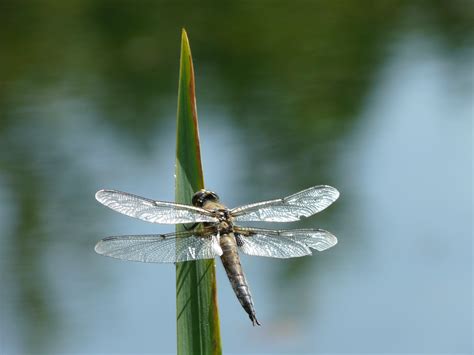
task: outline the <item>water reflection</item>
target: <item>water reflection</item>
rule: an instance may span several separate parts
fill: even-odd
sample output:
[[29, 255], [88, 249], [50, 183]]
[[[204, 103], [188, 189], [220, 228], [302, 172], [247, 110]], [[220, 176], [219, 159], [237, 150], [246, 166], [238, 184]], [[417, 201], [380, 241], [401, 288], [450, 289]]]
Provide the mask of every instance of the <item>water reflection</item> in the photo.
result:
[[[184, 22], [190, 33], [198, 75], [198, 98], [206, 185], [232, 205], [285, 195], [314, 184], [326, 183], [339, 187], [344, 197], [329, 210], [298, 226], [320, 226], [332, 231], [341, 239], [338, 247], [314, 257], [285, 262], [243, 258], [263, 328], [257, 332], [249, 326], [219, 266], [218, 281], [224, 350], [238, 352], [465, 351], [470, 351], [471, 267], [472, 257], [470, 245], [472, 207], [468, 191], [472, 177], [470, 152], [472, 121], [472, 81], [469, 77], [472, 54], [467, 43], [467, 11], [457, 2], [424, 5], [392, 1], [364, 7], [353, 2], [311, 3], [294, 9], [276, 1], [272, 6], [244, 3], [216, 7], [206, 3], [184, 14], [182, 4], [142, 3], [134, 5], [103, 1], [67, 3], [46, 1], [26, 8], [3, 4], [0, 19], [5, 28], [0, 33], [2, 85], [0, 89], [0, 188], [2, 300], [0, 332], [3, 353], [116, 352], [175, 352], [174, 271], [173, 267], [114, 262], [94, 255], [91, 248], [99, 237], [109, 234], [167, 231], [166, 227], [152, 226], [110, 214], [95, 203], [92, 197], [97, 188], [108, 187], [171, 200], [174, 168], [174, 119], [179, 28]], [[245, 344], [234, 336], [236, 332], [249, 339]]]

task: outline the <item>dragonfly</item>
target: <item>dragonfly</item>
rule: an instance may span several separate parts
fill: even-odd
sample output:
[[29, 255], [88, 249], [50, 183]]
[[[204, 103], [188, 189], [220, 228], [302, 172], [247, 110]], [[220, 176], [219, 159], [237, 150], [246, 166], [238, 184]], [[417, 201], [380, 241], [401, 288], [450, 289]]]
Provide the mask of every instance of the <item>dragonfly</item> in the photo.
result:
[[323, 251], [337, 244], [337, 238], [328, 231], [321, 229], [301, 229], [279, 230], [239, 226], [238, 222], [293, 222], [320, 212], [337, 200], [339, 193], [337, 189], [326, 185], [318, 185], [283, 198], [249, 204], [230, 209], [223, 205], [216, 193], [203, 189], [196, 192], [192, 198], [192, 205], [154, 200], [115, 190], [99, 190], [95, 196], [98, 202], [122, 214], [148, 222], [163, 224], [184, 224], [185, 230], [164, 234], [112, 236], [99, 240], [94, 249], [98, 254], [125, 260], [154, 263], [174, 263], [205, 259], [220, 258], [235, 294], [254, 325], [261, 325], [257, 319], [254, 305], [246, 277], [242, 269], [239, 253], [255, 256], [278, 258], [291, 258], [312, 255], [312, 250]]

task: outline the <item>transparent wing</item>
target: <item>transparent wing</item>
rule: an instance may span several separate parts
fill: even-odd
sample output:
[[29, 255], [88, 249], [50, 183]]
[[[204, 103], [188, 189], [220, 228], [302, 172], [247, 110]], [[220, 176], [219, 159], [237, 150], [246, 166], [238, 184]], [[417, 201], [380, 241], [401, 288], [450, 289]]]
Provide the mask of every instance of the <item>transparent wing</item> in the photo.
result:
[[143, 262], [170, 263], [202, 259], [210, 259], [222, 255], [222, 250], [219, 243], [219, 238], [215, 235], [205, 237], [193, 235], [192, 231], [187, 232], [173, 233], [162, 235], [141, 235], [117, 236], [105, 238], [98, 242], [95, 247], [95, 251], [99, 254], [115, 258], [126, 260]]
[[97, 201], [110, 208], [125, 215], [153, 223], [172, 224], [178, 224], [200, 222], [217, 222], [218, 220], [207, 210], [192, 206], [166, 202], [157, 201], [141, 197], [128, 193], [112, 190], [99, 190], [95, 196]]
[[234, 229], [239, 239], [238, 244], [242, 252], [249, 255], [279, 258], [286, 258], [299, 257], [312, 254], [311, 249], [322, 251], [327, 249], [337, 244], [337, 238], [329, 232], [321, 229], [306, 229], [284, 230], [271, 230], [239, 227]]
[[334, 202], [339, 197], [339, 193], [335, 188], [324, 185], [309, 188], [300, 192], [284, 198], [246, 205], [232, 209], [231, 213], [235, 221], [257, 221], [280, 222], [287, 222], [296, 221], [304, 217], [308, 217], [323, 210]]

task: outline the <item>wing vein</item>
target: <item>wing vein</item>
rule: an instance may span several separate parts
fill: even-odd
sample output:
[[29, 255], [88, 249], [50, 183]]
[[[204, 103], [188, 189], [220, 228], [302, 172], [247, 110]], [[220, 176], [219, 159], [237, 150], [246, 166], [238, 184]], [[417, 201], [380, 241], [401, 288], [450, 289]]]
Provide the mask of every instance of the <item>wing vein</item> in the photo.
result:
[[337, 238], [329, 232], [321, 229], [306, 229], [284, 230], [274, 230], [251, 228], [237, 227], [235, 231], [240, 237], [242, 241], [242, 245], [239, 249], [244, 253], [249, 255], [279, 258], [287, 258], [298, 257], [312, 254], [311, 249], [322, 251], [327, 249], [337, 244]]
[[170, 263], [202, 259], [210, 259], [222, 254], [222, 250], [220, 246], [217, 236], [213, 235], [204, 237], [202, 236], [190, 235], [186, 237], [175, 237], [173, 233], [166, 235], [134, 235], [110, 237], [103, 239], [96, 244], [95, 251], [99, 254], [120, 259], [133, 261], [163, 263]]
[[256, 221], [279, 222], [287, 222], [296, 221], [304, 217], [308, 217], [323, 210], [333, 203], [339, 197], [339, 193], [335, 188], [324, 185], [320, 185], [309, 188], [284, 198], [255, 203], [235, 208], [230, 211], [235, 221]]
[[175, 203], [152, 200], [135, 195], [115, 190], [101, 190], [96, 193], [96, 199], [102, 204], [120, 213], [152, 223], [173, 224], [179, 224], [201, 222], [218, 222], [211, 212], [201, 208]]

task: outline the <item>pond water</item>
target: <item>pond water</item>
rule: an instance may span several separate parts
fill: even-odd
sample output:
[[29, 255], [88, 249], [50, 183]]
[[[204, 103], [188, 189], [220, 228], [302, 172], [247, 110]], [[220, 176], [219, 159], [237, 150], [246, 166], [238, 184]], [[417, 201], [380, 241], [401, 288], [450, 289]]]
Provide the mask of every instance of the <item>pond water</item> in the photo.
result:
[[102, 257], [92, 251], [97, 240], [108, 235], [171, 232], [170, 226], [152, 225], [113, 213], [96, 203], [93, 193], [101, 188], [114, 188], [162, 200], [174, 200], [175, 119], [180, 27], [185, 24], [191, 41], [197, 78], [197, 97], [205, 183], [229, 206], [284, 196], [313, 185], [326, 184], [338, 187], [342, 197], [322, 214], [289, 226], [325, 228], [339, 238], [338, 246], [310, 257], [288, 260], [242, 257], [262, 327], [254, 328], [236, 299], [219, 261], [216, 267], [223, 348], [226, 353], [472, 353], [472, 159], [474, 59], [466, 3], [380, 2], [375, 7], [352, 2], [301, 3], [297, 9], [285, 2], [239, 3], [218, 7], [211, 2], [189, 11], [181, 3], [75, 2], [46, 1], [28, 6], [2, 5], [0, 112], [0, 353], [175, 353], [175, 266], [124, 262]]

